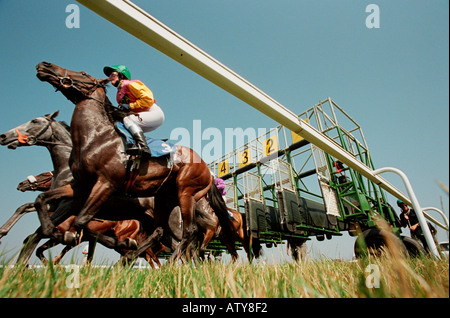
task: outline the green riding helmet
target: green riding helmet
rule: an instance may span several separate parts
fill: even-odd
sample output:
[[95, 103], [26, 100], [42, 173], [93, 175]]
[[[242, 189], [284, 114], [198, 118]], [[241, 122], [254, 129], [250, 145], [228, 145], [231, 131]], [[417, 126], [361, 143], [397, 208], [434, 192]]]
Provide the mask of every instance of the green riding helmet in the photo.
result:
[[109, 77], [112, 72], [116, 71], [120, 74], [121, 74], [126, 78], [129, 80], [131, 79], [131, 74], [128, 68], [124, 65], [116, 65], [112, 66], [105, 66], [103, 70], [105, 74], [105, 75]]

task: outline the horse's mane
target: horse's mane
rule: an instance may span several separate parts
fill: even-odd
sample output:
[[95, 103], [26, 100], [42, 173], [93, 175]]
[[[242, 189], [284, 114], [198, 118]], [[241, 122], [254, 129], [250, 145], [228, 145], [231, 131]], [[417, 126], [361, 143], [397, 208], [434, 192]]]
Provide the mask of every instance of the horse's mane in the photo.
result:
[[121, 110], [113, 105], [106, 94], [106, 88], [104, 85], [103, 87], [105, 90], [105, 98], [104, 105], [107, 116], [110, 122], [114, 125], [118, 121], [122, 122], [124, 117], [128, 116], [129, 114], [128, 112], [124, 111]]
[[70, 126], [64, 121], [58, 121], [61, 125], [64, 129], [65, 128], [70, 134]]

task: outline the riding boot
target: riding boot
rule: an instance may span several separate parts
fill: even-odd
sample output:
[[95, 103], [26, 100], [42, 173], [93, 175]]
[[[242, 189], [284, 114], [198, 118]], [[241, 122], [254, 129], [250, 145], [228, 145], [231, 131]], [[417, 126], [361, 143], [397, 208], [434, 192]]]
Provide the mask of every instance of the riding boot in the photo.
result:
[[151, 152], [146, 140], [146, 138], [143, 132], [141, 131], [134, 134], [133, 133], [133, 137], [138, 147], [139, 148], [128, 148], [129, 152], [132, 152], [136, 150], [136, 149], [140, 150], [143, 156], [151, 157]]
[[138, 124], [131, 120], [126, 120], [129, 118], [125, 117], [124, 119], [124, 123], [125, 127], [131, 134], [137, 145], [137, 147], [128, 148], [126, 152], [133, 155], [136, 154], [143, 154], [141, 155], [146, 156], [150, 157], [151, 156], [151, 152], [146, 141], [146, 138], [141, 128]]

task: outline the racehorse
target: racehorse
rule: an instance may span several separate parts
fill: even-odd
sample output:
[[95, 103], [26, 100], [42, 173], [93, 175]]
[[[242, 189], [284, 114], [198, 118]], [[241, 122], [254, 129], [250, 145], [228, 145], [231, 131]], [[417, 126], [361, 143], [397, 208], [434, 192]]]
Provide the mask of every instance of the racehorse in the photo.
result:
[[[213, 222], [213, 226], [203, 227], [201, 232], [200, 239], [201, 244], [199, 250], [200, 256], [203, 260], [207, 246], [213, 238], [219, 238], [228, 250], [232, 250], [229, 240], [225, 239], [218, 218], [214, 214], [213, 210], [209, 207], [200, 205], [202, 211], [210, 216], [210, 220]], [[251, 260], [252, 256], [250, 252], [250, 238], [247, 233], [246, 228], [245, 219], [239, 211], [230, 209], [230, 211], [233, 216], [230, 220], [233, 230], [234, 239], [235, 239], [241, 242], [247, 254], [248, 259]], [[238, 257], [237, 253], [232, 253], [231, 256], [234, 262]]]
[[[130, 248], [116, 241], [112, 242], [101, 234], [90, 230], [87, 226], [88, 222], [97, 214], [101, 207], [114, 193], [123, 192], [127, 181], [127, 170], [123, 163], [127, 159], [123, 153], [122, 139], [115, 130], [112, 116], [114, 109], [106, 95], [105, 85], [110, 81], [108, 79], [98, 80], [84, 72], [75, 72], [47, 62], [43, 62], [36, 66], [38, 79], [49, 83], [75, 104], [70, 127], [73, 147], [70, 159], [70, 167], [75, 180], [69, 185], [43, 193], [36, 200], [35, 204], [42, 227], [43, 234], [63, 242], [70, 243], [55, 231], [55, 227], [49, 218], [46, 203], [51, 200], [63, 197], [73, 197], [82, 207], [74, 224], [78, 232], [91, 237], [95, 237], [103, 244], [115, 248]], [[176, 158], [170, 168], [167, 164], [166, 158], [152, 158], [142, 164], [133, 185], [127, 192], [134, 196], [155, 196], [158, 202], [175, 198], [180, 208], [183, 221], [183, 237], [174, 254], [172, 260], [178, 258], [189, 259], [193, 250], [193, 242], [197, 229], [194, 219], [194, 204], [208, 193], [209, 201], [221, 224], [227, 240], [233, 241], [225, 204], [213, 182], [209, 169], [202, 159], [190, 148], [177, 145]], [[155, 243], [150, 240], [145, 244]]]
[[[59, 111], [35, 118], [4, 133], [0, 135], [0, 145], [5, 146], [13, 150], [19, 147], [36, 145], [46, 147], [51, 156], [53, 167], [52, 187], [57, 188], [67, 184], [72, 180], [72, 175], [68, 166], [68, 162], [72, 147], [72, 142], [68, 125], [63, 122], [54, 120], [60, 112]], [[12, 227], [24, 214], [35, 211], [34, 203], [26, 203], [19, 207], [12, 216], [0, 229], [0, 238], [6, 235]], [[39, 241], [38, 237], [34, 235], [34, 242], [29, 241], [28, 247], [36, 246]]]
[[53, 120], [59, 115], [59, 110], [54, 113], [35, 118], [0, 135], [0, 145], [6, 146], [10, 149], [15, 149], [19, 147], [30, 146], [34, 145], [46, 147], [51, 155], [53, 166], [52, 188], [57, 188], [67, 184], [72, 180], [72, 175], [69, 167], [67, 163], [69, 159], [72, 147], [71, 137], [68, 125], [63, 122]]

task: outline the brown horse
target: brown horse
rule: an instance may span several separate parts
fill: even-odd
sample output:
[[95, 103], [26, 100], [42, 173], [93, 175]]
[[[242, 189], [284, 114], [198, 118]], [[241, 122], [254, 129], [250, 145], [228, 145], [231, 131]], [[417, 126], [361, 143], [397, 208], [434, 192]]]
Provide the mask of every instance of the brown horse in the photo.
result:
[[[211, 208], [205, 207], [200, 207], [205, 214], [209, 214], [210, 220], [213, 220], [215, 226], [203, 227], [200, 228], [205, 230], [203, 230], [200, 236], [201, 245], [200, 248], [200, 255], [203, 259], [207, 247], [210, 242], [213, 238], [219, 238], [228, 250], [232, 250], [229, 241], [225, 237], [222, 229], [217, 218]], [[247, 233], [246, 228], [245, 219], [239, 211], [235, 210], [230, 210], [233, 217], [230, 221], [232, 225], [233, 232], [234, 238], [241, 242], [243, 246], [249, 260], [251, 260], [250, 245], [250, 238]], [[236, 253], [231, 253], [232, 260], [235, 261], [239, 255]]]
[[38, 175], [34, 176], [31, 175], [27, 177], [27, 179], [19, 183], [17, 187], [17, 190], [24, 192], [29, 191], [48, 191], [50, 188], [52, 184], [53, 174], [53, 172], [45, 172]]
[[[237, 239], [240, 241], [243, 246], [249, 260], [251, 260], [252, 256], [251, 252], [250, 251], [250, 238], [247, 232], [246, 227], [245, 218], [242, 213], [236, 210], [230, 210], [233, 215], [233, 219], [231, 221], [235, 230], [235, 234]], [[228, 240], [224, 239], [223, 241], [225, 245], [229, 244]], [[219, 235], [221, 237], [224, 235], [222, 231], [222, 229]]]
[[[124, 165], [125, 158], [121, 139], [115, 130], [112, 118], [113, 108], [106, 95], [105, 86], [108, 80], [98, 80], [84, 72], [74, 72], [46, 62], [42, 62], [36, 66], [38, 78], [42, 81], [47, 81], [76, 105], [71, 122], [71, 132], [73, 147], [70, 159], [70, 167], [75, 181], [69, 185], [39, 195], [35, 203], [41, 224], [43, 234], [64, 242], [64, 237], [57, 232], [48, 215], [46, 201], [63, 197], [74, 197], [82, 206], [74, 224], [78, 234], [82, 229], [84, 235], [97, 239], [103, 244], [114, 248], [125, 249], [131, 248], [127, 244], [105, 236], [89, 229], [87, 225], [112, 194], [124, 192], [127, 181], [127, 171]], [[197, 231], [196, 224], [193, 220], [195, 203], [209, 192], [210, 203], [227, 234], [227, 239], [233, 240], [225, 206], [216, 187], [212, 184], [212, 177], [206, 164], [192, 149], [178, 145], [173, 165], [167, 166], [167, 158], [152, 158], [142, 164], [134, 184], [127, 192], [134, 196], [155, 196], [157, 202], [167, 202], [174, 197], [180, 208], [183, 221], [183, 238], [172, 256], [189, 258], [193, 247], [192, 243]], [[144, 242], [150, 244], [154, 242]]]

